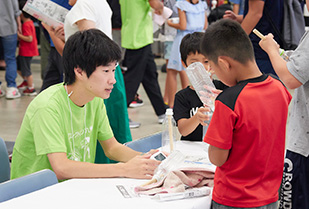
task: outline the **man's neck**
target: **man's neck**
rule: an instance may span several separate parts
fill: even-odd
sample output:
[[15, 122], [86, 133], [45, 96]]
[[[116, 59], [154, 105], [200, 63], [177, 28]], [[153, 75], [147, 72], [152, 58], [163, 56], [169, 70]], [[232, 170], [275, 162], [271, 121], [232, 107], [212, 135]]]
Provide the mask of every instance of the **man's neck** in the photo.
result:
[[75, 84], [71, 84], [73, 85], [65, 85], [64, 87], [68, 95], [72, 102], [78, 106], [82, 107], [83, 106], [94, 99], [94, 96], [90, 95], [88, 91], [83, 88], [80, 88], [79, 85]]

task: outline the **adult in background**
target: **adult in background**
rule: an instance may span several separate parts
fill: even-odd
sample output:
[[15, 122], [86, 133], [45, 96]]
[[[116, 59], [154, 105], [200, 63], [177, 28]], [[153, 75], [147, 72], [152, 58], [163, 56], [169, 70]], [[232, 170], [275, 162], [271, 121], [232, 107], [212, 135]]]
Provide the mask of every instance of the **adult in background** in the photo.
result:
[[[22, 32], [20, 16], [21, 12], [19, 9], [18, 0], [0, 0], [0, 41], [2, 42], [4, 54], [4, 58], [6, 65], [6, 70], [5, 79], [7, 83], [6, 98], [9, 99], [15, 99], [20, 97], [21, 95], [18, 90], [16, 85], [17, 69], [16, 58], [15, 56], [17, 44], [17, 31]], [[5, 95], [4, 91], [1, 88], [1, 80], [0, 82], [0, 97]]]
[[259, 45], [260, 38], [253, 33], [252, 32], [254, 28], [258, 30], [263, 34], [271, 33], [275, 35], [274, 39], [280, 44], [279, 36], [275, 32], [274, 26], [280, 31], [281, 31], [283, 16], [283, 0], [245, 0], [244, 15], [236, 15], [233, 11], [228, 10], [223, 17], [235, 20], [239, 22], [244, 30], [249, 36], [253, 45], [256, 62], [260, 70], [264, 73], [271, 73], [276, 75], [269, 58], [266, 52], [263, 51]]
[[135, 1], [120, 0], [122, 24], [121, 35], [122, 39], [121, 41], [122, 47], [126, 49], [124, 61], [127, 68], [127, 70], [124, 74], [124, 78], [127, 100], [127, 107], [132, 102], [136, 94], [140, 84], [142, 84], [158, 118], [159, 123], [163, 122], [165, 115], [165, 106], [158, 81], [158, 76], [157, 69], [151, 47], [153, 40], [153, 26], [151, 14], [151, 8], [153, 8], [156, 14], [161, 14], [163, 10], [163, 3], [159, 0], [133, 0]]

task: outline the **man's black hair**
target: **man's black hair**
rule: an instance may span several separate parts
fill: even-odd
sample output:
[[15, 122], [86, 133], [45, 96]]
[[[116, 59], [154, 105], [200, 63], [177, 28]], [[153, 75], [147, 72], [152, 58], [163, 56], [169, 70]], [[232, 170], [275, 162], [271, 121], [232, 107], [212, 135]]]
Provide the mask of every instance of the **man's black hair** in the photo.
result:
[[26, 0], [20, 0], [19, 3], [19, 8], [22, 12], [23, 16], [26, 18], [31, 18], [31, 15], [26, 12], [22, 10], [26, 3]]
[[204, 55], [210, 60], [217, 64], [218, 58], [220, 56], [226, 56], [231, 58], [245, 65], [249, 61], [254, 61], [254, 53], [252, 44], [248, 36], [242, 28], [238, 22], [231, 20], [227, 19], [223, 19], [217, 21], [209, 26], [206, 31], [202, 39], [201, 44], [201, 50]]
[[189, 54], [201, 53], [200, 49], [200, 45], [202, 38], [204, 34], [203, 32], [193, 32], [195, 33], [185, 35], [182, 40], [180, 46], [180, 52], [182, 61], [187, 65], [186, 61]]
[[97, 29], [90, 29], [83, 31], [79, 31], [72, 35], [67, 41], [64, 48], [63, 55], [63, 59], [65, 78], [65, 83], [69, 85], [75, 83], [75, 74], [74, 69], [78, 67], [79, 68], [86, 72], [88, 77], [95, 71], [98, 66], [106, 66], [112, 62], [120, 60], [121, 56], [121, 52], [119, 46], [101, 31]]

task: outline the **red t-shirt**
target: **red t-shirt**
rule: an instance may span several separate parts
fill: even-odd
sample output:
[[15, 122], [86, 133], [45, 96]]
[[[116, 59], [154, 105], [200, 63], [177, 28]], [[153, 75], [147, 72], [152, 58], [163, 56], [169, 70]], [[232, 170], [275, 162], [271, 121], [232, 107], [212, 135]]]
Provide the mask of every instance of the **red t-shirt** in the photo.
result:
[[19, 46], [19, 55], [22, 56], [29, 57], [38, 56], [39, 54], [37, 44], [36, 34], [34, 25], [32, 20], [31, 20], [24, 22], [22, 25], [22, 34], [25, 36], [32, 36], [33, 38], [32, 42], [26, 42], [20, 39]]
[[267, 75], [263, 75], [259, 77], [239, 82], [236, 86], [224, 90], [217, 98], [215, 104], [215, 110], [206, 134], [204, 141], [216, 147], [224, 149], [229, 149], [229, 155], [227, 160], [221, 167], [217, 167], [214, 181], [213, 200], [220, 204], [233, 207], [260, 207], [274, 202], [278, 200], [278, 190], [282, 179], [284, 160], [285, 138], [288, 106], [291, 99], [291, 95], [280, 81]]

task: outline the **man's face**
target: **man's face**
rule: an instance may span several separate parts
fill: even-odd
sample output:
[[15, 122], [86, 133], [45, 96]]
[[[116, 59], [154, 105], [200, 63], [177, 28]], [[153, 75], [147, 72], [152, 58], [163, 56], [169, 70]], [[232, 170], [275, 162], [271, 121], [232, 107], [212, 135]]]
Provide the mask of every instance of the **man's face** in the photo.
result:
[[117, 61], [109, 63], [107, 66], [98, 66], [94, 72], [92, 73], [88, 79], [86, 79], [86, 83], [85, 86], [89, 92], [91, 94], [96, 97], [101, 97], [99, 98], [105, 99], [109, 98], [111, 92], [113, 88], [113, 86], [116, 82], [115, 77], [115, 69], [117, 65]]
[[188, 66], [193, 63], [195, 62], [199, 62], [203, 64], [204, 68], [208, 71], [209, 71], [209, 65], [208, 60], [204, 55], [197, 52], [195, 53], [190, 53], [187, 57], [186, 62], [187, 66]]

